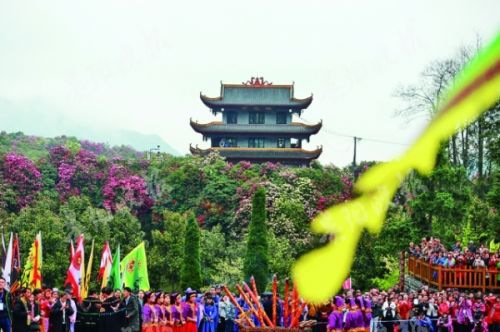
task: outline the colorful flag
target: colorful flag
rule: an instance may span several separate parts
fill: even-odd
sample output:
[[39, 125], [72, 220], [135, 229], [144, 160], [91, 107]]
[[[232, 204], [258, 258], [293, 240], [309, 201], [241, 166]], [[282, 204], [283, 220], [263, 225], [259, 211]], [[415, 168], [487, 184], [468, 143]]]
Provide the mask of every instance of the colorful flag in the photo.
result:
[[13, 294], [19, 286], [20, 282], [19, 278], [21, 274], [21, 265], [20, 248], [18, 234], [15, 234], [12, 246], [12, 257], [11, 261], [10, 280], [10, 290]]
[[1, 241], [2, 239], [1, 248], [1, 258], [0, 260], [2, 272], [3, 274], [3, 269], [5, 265], [6, 259], [7, 250], [6, 249], [4, 233], [2, 231]]
[[41, 231], [36, 236], [33, 244], [29, 252], [28, 260], [27, 258], [21, 280], [21, 285], [24, 287], [28, 287], [32, 289], [41, 288], [42, 282], [41, 267], [42, 269], [42, 246]]
[[108, 287], [110, 287], [115, 290], [116, 289], [122, 289], [123, 285], [122, 286], [122, 281], [120, 269], [120, 248], [118, 244], [113, 260], [111, 271], [109, 277], [108, 283]]
[[352, 287], [351, 277], [349, 276], [344, 282], [342, 286], [342, 289], [345, 290], [350, 290]]
[[3, 269], [2, 273], [2, 277], [5, 279], [6, 283], [6, 289], [8, 290], [10, 289], [11, 279], [12, 264], [13, 252], [13, 235], [11, 232], [10, 237], [9, 244], [7, 250], [5, 258], [5, 263], [2, 268]]
[[148, 276], [146, 255], [145, 251], [144, 242], [142, 242], [127, 255], [121, 262], [121, 267], [123, 278], [123, 282], [126, 287], [130, 287], [134, 291], [142, 290], [146, 291], [150, 289], [149, 281]]
[[70, 240], [70, 264], [72, 260], [75, 253], [75, 250], [73, 240]]
[[82, 299], [85, 299], [88, 295], [89, 284], [93, 260], [94, 246], [94, 240], [92, 240], [92, 244], [91, 251], [88, 262], [87, 267], [87, 269], [85, 273], [81, 295]]
[[108, 241], [104, 245], [101, 257], [100, 266], [98, 277], [97, 281], [101, 281], [101, 288], [107, 286], [109, 277], [111, 271], [112, 263], [112, 256]]
[[76, 248], [74, 253], [72, 257], [71, 263], [68, 269], [67, 273], [67, 277], [64, 286], [71, 285], [72, 289], [72, 295], [80, 301], [82, 298], [82, 291], [84, 275], [85, 271], [84, 264], [84, 238], [83, 234], [77, 238], [76, 243]]

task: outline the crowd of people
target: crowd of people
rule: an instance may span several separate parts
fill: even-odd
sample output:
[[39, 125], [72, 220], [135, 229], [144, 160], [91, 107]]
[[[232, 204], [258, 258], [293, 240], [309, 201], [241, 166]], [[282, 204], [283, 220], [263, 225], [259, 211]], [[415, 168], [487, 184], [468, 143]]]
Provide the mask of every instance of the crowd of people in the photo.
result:
[[127, 332], [140, 331], [140, 318], [142, 313], [139, 302], [133, 294], [130, 288], [125, 287], [123, 291], [115, 292], [108, 288], [103, 289], [100, 295], [93, 293], [83, 301], [73, 298], [71, 288], [64, 291], [48, 288], [39, 289], [21, 288], [16, 290], [14, 296], [5, 288], [6, 284], [5, 279], [0, 276], [0, 329], [4, 332], [26, 332], [30, 331], [47, 332], [102, 331], [113, 332]]
[[359, 291], [349, 291], [343, 296], [336, 296], [330, 305], [321, 310], [327, 310], [322, 319], [328, 315], [328, 321], [327, 328], [328, 332], [337, 331], [376, 331], [383, 328], [388, 332], [400, 331], [405, 332], [423, 330], [430, 332], [483, 332], [487, 331], [494, 332], [500, 331], [500, 297], [492, 294], [485, 295], [480, 293], [463, 293], [456, 290], [439, 291], [433, 292], [424, 287], [420, 291], [402, 292], [395, 290], [386, 292], [375, 289], [363, 294]]
[[[126, 286], [122, 291], [104, 287], [100, 293], [91, 292], [88, 297], [80, 301], [72, 297], [70, 289], [63, 292], [49, 288], [32, 290], [22, 287], [14, 297], [5, 288], [5, 281], [0, 277], [0, 329], [7, 331], [20, 332], [32, 331], [47, 332], [101, 331], [117, 332], [237, 332], [247, 323], [238, 309], [241, 308], [255, 325], [259, 327], [259, 321], [241, 294], [233, 298], [236, 306], [220, 287], [212, 287], [209, 292], [199, 292], [189, 289], [182, 293], [152, 292], [139, 291], [136, 295]], [[403, 292], [396, 288], [386, 292], [376, 289], [366, 292], [350, 290], [333, 298], [330, 302], [319, 305], [301, 303], [302, 314], [299, 321], [315, 323], [312, 328], [316, 332], [374, 332], [384, 330], [388, 332], [414, 332], [418, 331], [435, 332], [500, 332], [500, 295], [464, 292], [458, 290], [432, 291], [424, 287], [418, 291]], [[275, 309], [277, 326], [285, 327], [289, 325], [284, 316], [285, 301], [278, 297]], [[267, 316], [273, 318], [273, 302], [272, 293], [261, 293], [260, 303]], [[288, 300], [290, 307], [293, 300], [291, 296]]]
[[408, 249], [409, 254], [414, 257], [419, 258], [436, 265], [440, 265], [447, 268], [455, 267], [460, 268], [483, 268], [496, 269], [500, 267], [500, 246], [492, 240], [488, 248], [485, 244], [476, 245], [474, 242], [470, 241], [467, 246], [462, 246], [461, 242], [457, 241], [449, 250], [443, 245], [439, 238], [427, 237], [422, 239], [419, 245], [411, 242]]

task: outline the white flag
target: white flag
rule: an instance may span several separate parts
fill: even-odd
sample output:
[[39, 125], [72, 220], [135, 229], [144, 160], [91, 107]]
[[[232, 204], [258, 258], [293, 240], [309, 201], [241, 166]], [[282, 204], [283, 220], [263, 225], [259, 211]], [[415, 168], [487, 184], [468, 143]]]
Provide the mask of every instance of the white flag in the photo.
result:
[[13, 252], [13, 235], [11, 232], [10, 237], [10, 239], [5, 260], [5, 264], [3, 268], [2, 277], [6, 280], [6, 284], [5, 288], [8, 290], [10, 289], [11, 277], [12, 264]]

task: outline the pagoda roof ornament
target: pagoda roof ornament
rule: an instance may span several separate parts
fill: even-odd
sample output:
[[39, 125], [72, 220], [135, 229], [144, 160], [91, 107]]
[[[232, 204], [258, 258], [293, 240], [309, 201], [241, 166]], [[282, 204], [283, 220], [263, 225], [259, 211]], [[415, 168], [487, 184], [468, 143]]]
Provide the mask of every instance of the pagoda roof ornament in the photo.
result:
[[245, 82], [242, 82], [243, 85], [256, 87], [267, 86], [274, 84], [271, 82], [266, 81], [263, 77], [251, 77], [251, 79]]

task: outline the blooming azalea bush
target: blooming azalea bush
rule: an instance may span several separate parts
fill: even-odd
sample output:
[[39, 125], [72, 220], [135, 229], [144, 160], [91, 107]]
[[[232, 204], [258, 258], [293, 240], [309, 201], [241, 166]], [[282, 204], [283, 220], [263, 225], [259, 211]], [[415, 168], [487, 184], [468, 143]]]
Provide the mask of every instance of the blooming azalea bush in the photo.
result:
[[2, 175], [4, 183], [4, 195], [8, 195], [7, 192], [10, 191], [10, 193], [14, 198], [18, 209], [22, 208], [30, 204], [36, 195], [41, 190], [43, 186], [42, 184], [41, 173], [32, 161], [26, 157], [15, 153], [7, 153], [3, 159]]
[[135, 213], [143, 212], [146, 210], [151, 208], [154, 202], [148, 194], [146, 181], [142, 177], [130, 173], [123, 165], [117, 164], [112, 164], [109, 169], [103, 189], [103, 206], [108, 210], [114, 212], [122, 207], [126, 206]]

